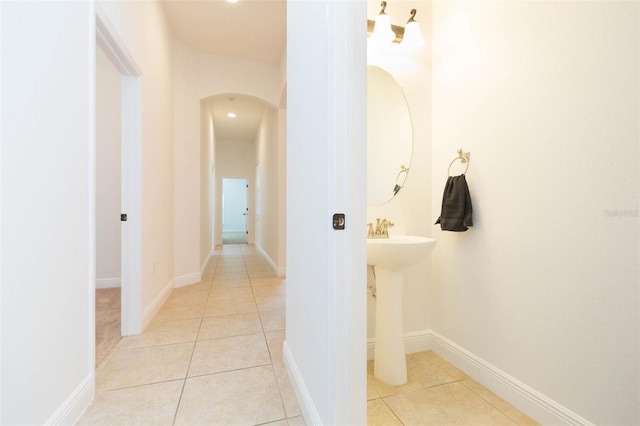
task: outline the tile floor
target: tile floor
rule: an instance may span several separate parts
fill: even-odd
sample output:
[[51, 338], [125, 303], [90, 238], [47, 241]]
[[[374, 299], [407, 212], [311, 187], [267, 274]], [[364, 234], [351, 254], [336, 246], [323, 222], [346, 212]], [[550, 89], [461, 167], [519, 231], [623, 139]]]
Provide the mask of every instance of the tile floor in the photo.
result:
[[407, 355], [408, 382], [401, 386], [388, 386], [376, 380], [373, 373], [373, 361], [368, 361], [367, 405], [368, 425], [537, 425], [534, 421], [466, 375], [432, 351], [426, 351]]
[[87, 425], [255, 425], [261, 424], [288, 425], [304, 425], [296, 399], [282, 362], [281, 350], [284, 338], [285, 281], [275, 276], [269, 266], [252, 245], [225, 245], [218, 250], [207, 267], [200, 283], [175, 289], [152, 323], [140, 336], [124, 337], [96, 371], [96, 398], [78, 424]]
[[[96, 398], [78, 424], [83, 425], [289, 425], [305, 425], [282, 361], [285, 321], [285, 280], [275, 277], [267, 264], [252, 245], [225, 245], [219, 249], [207, 267], [201, 283], [175, 289], [150, 326], [141, 335], [123, 338], [97, 370]], [[373, 361], [368, 362], [367, 411], [368, 425], [534, 425], [533, 421], [431, 351], [407, 355], [409, 382], [402, 386], [386, 386], [373, 377]]]

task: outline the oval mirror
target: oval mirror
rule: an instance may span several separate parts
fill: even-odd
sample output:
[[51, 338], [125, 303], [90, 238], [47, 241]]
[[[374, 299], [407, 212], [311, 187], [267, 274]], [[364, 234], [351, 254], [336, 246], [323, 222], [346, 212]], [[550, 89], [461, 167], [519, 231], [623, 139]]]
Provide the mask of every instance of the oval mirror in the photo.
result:
[[409, 108], [401, 88], [394, 78], [386, 71], [376, 66], [368, 66], [367, 75], [367, 203], [371, 205], [382, 204], [392, 199], [401, 189], [408, 174], [411, 160], [413, 141], [412, 126]]

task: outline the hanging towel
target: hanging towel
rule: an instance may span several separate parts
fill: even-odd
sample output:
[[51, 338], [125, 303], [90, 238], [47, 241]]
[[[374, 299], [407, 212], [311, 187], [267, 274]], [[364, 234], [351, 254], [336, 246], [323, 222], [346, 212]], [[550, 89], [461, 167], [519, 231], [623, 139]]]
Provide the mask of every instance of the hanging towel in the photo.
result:
[[443, 231], [447, 231], [462, 232], [468, 230], [468, 226], [473, 226], [472, 217], [472, 208], [471, 199], [466, 179], [464, 174], [457, 176], [449, 176], [446, 183], [443, 195], [441, 213], [435, 224], [440, 224]]

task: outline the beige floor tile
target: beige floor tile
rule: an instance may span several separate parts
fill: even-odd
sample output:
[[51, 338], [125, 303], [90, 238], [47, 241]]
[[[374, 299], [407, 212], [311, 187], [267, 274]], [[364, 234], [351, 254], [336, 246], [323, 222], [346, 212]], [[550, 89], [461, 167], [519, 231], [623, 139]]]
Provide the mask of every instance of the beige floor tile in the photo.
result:
[[227, 265], [219, 265], [216, 270], [215, 273], [219, 275], [227, 273], [242, 273], [246, 272], [246, 267], [244, 264], [238, 263], [239, 264]]
[[258, 310], [261, 311], [268, 311], [275, 310], [279, 309], [284, 310], [286, 306], [285, 301], [285, 295], [277, 295], [275, 296], [256, 296], [255, 298]]
[[198, 336], [198, 340], [215, 339], [225, 337], [262, 333], [260, 319], [257, 313], [253, 312], [252, 313], [236, 314], [232, 315], [207, 317], [203, 318]]
[[247, 275], [251, 278], [259, 278], [272, 277], [276, 277], [276, 272], [270, 269], [268, 270], [264, 269], [260, 269], [258, 270], [249, 270]]
[[442, 369], [457, 380], [462, 380], [468, 377], [466, 374], [445, 360], [434, 352], [430, 350], [408, 355], [408, 364], [415, 363], [421, 364], [426, 363]]
[[273, 366], [280, 391], [280, 393], [287, 417], [295, 417], [301, 415], [301, 411], [294, 390], [292, 386], [287, 372], [283, 364], [279, 363], [274, 363]]
[[383, 425], [387, 426], [398, 425], [402, 426], [403, 423], [400, 421], [382, 399], [375, 399], [367, 402], [367, 425]]
[[194, 283], [175, 288], [174, 291], [180, 293], [180, 292], [203, 291], [208, 291], [211, 287], [212, 280], [213, 274], [208, 279], [202, 278], [201, 281]]
[[218, 266], [231, 266], [240, 265], [244, 266], [245, 258], [241, 250], [234, 253], [230, 253], [222, 255], [224, 256], [219, 256], [218, 261]]
[[289, 426], [306, 426], [306, 424], [302, 416], [296, 416], [298, 417], [289, 418], [287, 419], [288, 423]]
[[228, 299], [217, 299], [211, 300], [207, 303], [204, 316], [213, 316], [228, 315], [244, 313], [257, 312], [257, 307], [253, 297], [248, 297], [244, 298], [233, 299], [231, 304]]
[[253, 295], [251, 287], [239, 287], [237, 288], [216, 288], [212, 289], [208, 300], [225, 299], [232, 299], [251, 298]]
[[183, 304], [198, 303], [207, 300], [209, 293], [209, 289], [196, 291], [192, 291], [188, 289], [183, 288], [179, 288], [174, 290], [165, 303], [165, 306], [170, 306]]
[[117, 347], [118, 350], [155, 346], [195, 341], [200, 327], [201, 319], [197, 318], [194, 319], [188, 319], [172, 321], [162, 321], [154, 320], [144, 332], [140, 335], [123, 337]]
[[254, 296], [258, 297], [275, 296], [286, 295], [286, 287], [284, 281], [282, 281], [274, 284], [270, 284], [259, 286], [253, 287], [253, 292]]
[[263, 331], [267, 332], [272, 331], [280, 330], [284, 330], [286, 325], [285, 318], [285, 309], [277, 309], [279, 310], [260, 311], [260, 317], [262, 325]]
[[216, 273], [214, 277], [214, 280], [218, 280], [225, 279], [225, 280], [232, 279], [246, 279], [250, 277], [246, 271], [244, 272], [228, 272]]
[[120, 425], [124, 426], [145, 425], [172, 425], [184, 383], [184, 380], [179, 380], [155, 384], [115, 390], [99, 392], [93, 402], [77, 424], [81, 426], [88, 425], [102, 426], [107, 425]]
[[212, 340], [201, 340], [197, 342], [190, 365], [188, 376], [190, 377], [240, 369], [270, 364], [271, 362], [264, 336], [261, 334], [229, 337]]
[[109, 360], [104, 363], [97, 375], [97, 389], [115, 389], [149, 384], [185, 378], [193, 351], [194, 343], [184, 343], [173, 345], [159, 346], [125, 350], [117, 350]]
[[285, 330], [279, 330], [281, 331], [265, 332], [264, 334], [268, 347], [270, 353], [271, 359], [274, 364], [278, 363], [283, 364], [283, 355], [282, 350], [285, 337]]
[[374, 384], [370, 377], [368, 377], [367, 382], [367, 401], [381, 398], [381, 396], [376, 389]]
[[272, 366], [265, 366], [210, 375], [187, 379], [176, 418], [175, 425], [255, 425], [284, 419], [285, 415], [273, 371]]
[[[428, 363], [422, 362], [416, 362], [409, 356], [407, 356], [407, 376], [408, 380], [406, 384], [399, 386], [388, 385], [377, 380], [374, 375], [374, 369], [369, 366], [368, 371], [368, 385], [382, 397], [409, 392], [419, 389], [456, 381], [457, 380], [440, 368]], [[372, 364], [375, 365], [375, 360]]]
[[253, 277], [249, 280], [251, 281], [251, 286], [254, 287], [269, 285], [279, 284], [285, 282], [285, 279], [281, 277]]
[[266, 423], [260, 426], [288, 426], [289, 424], [286, 419], [282, 420]]
[[519, 425], [538, 425], [538, 423], [533, 420], [504, 400], [489, 390], [473, 379], [468, 378], [460, 382], [465, 386], [485, 400], [495, 407], [516, 423]]
[[234, 288], [243, 287], [250, 287], [250, 282], [248, 278], [244, 278], [240, 279], [232, 279], [212, 280], [212, 289]]
[[389, 397], [383, 399], [391, 409], [404, 424], [413, 425], [514, 425], [515, 423], [490, 404], [460, 383], [456, 382], [428, 388]]
[[186, 304], [164, 305], [153, 320], [154, 322], [165, 321], [173, 321], [187, 319], [192, 319], [201, 318], [204, 313], [206, 302], [202, 301], [201, 302]]

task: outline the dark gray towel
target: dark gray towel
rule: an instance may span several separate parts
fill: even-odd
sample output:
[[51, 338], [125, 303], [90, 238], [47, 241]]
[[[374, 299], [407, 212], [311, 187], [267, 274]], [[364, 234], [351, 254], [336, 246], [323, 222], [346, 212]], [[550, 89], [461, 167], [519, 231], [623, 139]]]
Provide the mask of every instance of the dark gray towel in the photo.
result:
[[471, 199], [467, 183], [464, 174], [457, 176], [449, 176], [446, 183], [443, 195], [441, 213], [435, 224], [440, 224], [443, 231], [449, 231], [462, 232], [467, 230], [469, 226], [473, 226], [472, 217], [472, 208]]

